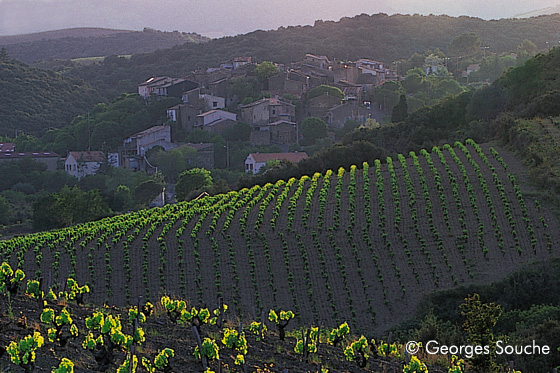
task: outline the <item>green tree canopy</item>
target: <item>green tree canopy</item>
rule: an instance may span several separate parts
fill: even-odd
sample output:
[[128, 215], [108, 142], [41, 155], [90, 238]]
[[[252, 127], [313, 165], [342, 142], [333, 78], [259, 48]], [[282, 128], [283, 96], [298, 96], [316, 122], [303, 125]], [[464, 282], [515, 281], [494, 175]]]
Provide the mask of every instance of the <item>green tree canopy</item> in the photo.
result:
[[279, 71], [278, 69], [272, 62], [268, 61], [264, 61], [256, 66], [255, 71], [255, 73], [259, 81], [259, 82], [263, 83], [267, 82], [268, 78], [272, 76], [277, 74]]
[[138, 185], [133, 191], [133, 195], [135, 202], [141, 205], [147, 205], [154, 200], [163, 189], [163, 185], [155, 180], [146, 180]]
[[157, 166], [159, 171], [163, 173], [167, 182], [174, 183], [178, 180], [179, 175], [185, 170], [194, 167], [198, 162], [198, 157], [196, 149], [188, 145], [184, 145], [167, 151], [160, 151], [156, 152], [150, 156], [149, 160], [151, 164]]
[[479, 37], [476, 33], [464, 33], [454, 38], [451, 42], [447, 47], [449, 55], [454, 57], [465, 56], [471, 56], [480, 53], [481, 41]]
[[83, 191], [76, 186], [72, 187], [65, 186], [57, 193], [50, 194], [36, 202], [33, 206], [33, 226], [37, 229], [48, 229], [59, 228], [99, 219], [108, 216], [111, 212], [107, 203], [98, 190]]
[[212, 177], [210, 171], [202, 168], [192, 168], [194, 169], [187, 170], [181, 173], [175, 188], [176, 196], [177, 201], [183, 201], [187, 199], [192, 192], [205, 188], [211, 187], [213, 183]]
[[329, 95], [337, 97], [341, 99], [345, 98], [343, 93], [339, 88], [327, 85], [321, 85], [319, 86], [314, 88], [308, 91], [307, 95], [307, 99], [312, 99], [310, 98], [318, 97], [324, 95]]
[[12, 217], [11, 211], [12, 209], [6, 198], [0, 195], [0, 224], [8, 224], [11, 220], [11, 215]]
[[[463, 328], [468, 343], [477, 346], [489, 346], [494, 350], [496, 342], [493, 332], [493, 329], [502, 313], [502, 306], [492, 303], [483, 303], [477, 293], [466, 298], [464, 303], [460, 305], [461, 314], [465, 317]], [[497, 367], [496, 358], [494, 351], [489, 354], [475, 355], [470, 361], [476, 372], [487, 372], [496, 371]]]
[[408, 109], [407, 100], [405, 95], [400, 95], [399, 102], [394, 107], [392, 111], [391, 120], [391, 122], [395, 123], [404, 121], [408, 115]]
[[302, 133], [305, 140], [308, 144], [313, 144], [319, 139], [323, 138], [327, 136], [327, 127], [325, 123], [322, 119], [314, 117], [306, 117], [301, 125]]

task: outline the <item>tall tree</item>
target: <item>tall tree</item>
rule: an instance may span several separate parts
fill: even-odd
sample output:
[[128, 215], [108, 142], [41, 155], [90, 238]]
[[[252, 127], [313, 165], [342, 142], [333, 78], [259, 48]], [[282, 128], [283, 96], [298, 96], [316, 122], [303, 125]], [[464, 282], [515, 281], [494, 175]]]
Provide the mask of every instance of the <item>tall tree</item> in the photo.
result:
[[212, 177], [210, 171], [200, 168], [195, 168], [183, 172], [180, 176], [175, 188], [176, 196], [177, 201], [183, 201], [187, 199], [192, 192], [206, 188], [211, 187], [213, 183]]
[[467, 342], [472, 345], [477, 346], [487, 346], [491, 349], [489, 354], [482, 354], [473, 356], [469, 361], [473, 369], [477, 372], [496, 372], [498, 367], [495, 353], [496, 341], [493, 333], [493, 329], [502, 313], [502, 307], [493, 303], [483, 303], [478, 294], [467, 296], [464, 303], [460, 305], [461, 314], [465, 317], [463, 328]]
[[327, 128], [325, 123], [322, 119], [314, 117], [308, 117], [304, 119], [301, 125], [302, 133], [303, 137], [308, 144], [313, 144], [319, 139], [323, 138], [327, 136]]
[[392, 111], [391, 120], [391, 122], [395, 123], [402, 122], [407, 118], [408, 114], [408, 107], [406, 97], [405, 95], [400, 95], [399, 102], [394, 107]]

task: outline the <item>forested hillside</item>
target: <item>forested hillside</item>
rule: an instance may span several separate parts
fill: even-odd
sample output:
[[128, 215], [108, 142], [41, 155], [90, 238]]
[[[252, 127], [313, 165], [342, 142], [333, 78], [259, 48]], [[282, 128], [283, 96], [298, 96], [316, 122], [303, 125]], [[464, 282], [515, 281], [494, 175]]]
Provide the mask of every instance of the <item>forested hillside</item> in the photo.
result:
[[193, 33], [171, 32], [164, 32], [146, 28], [142, 31], [111, 30], [97, 29], [77, 29], [54, 31], [46, 33], [32, 34], [28, 37], [23, 35], [8, 37], [0, 37], [0, 46], [4, 46], [12, 57], [27, 63], [31, 63], [42, 60], [59, 59], [71, 59], [91, 57], [103, 57], [113, 55], [127, 55], [152, 52], [159, 49], [168, 48], [190, 42], [196, 43], [205, 42], [211, 39]]
[[50, 71], [33, 68], [16, 60], [11, 59], [3, 49], [0, 58], [0, 92], [3, 92], [0, 106], [0, 136], [14, 136], [16, 130], [35, 135], [39, 135], [48, 129], [61, 127], [67, 125], [77, 114], [84, 114], [95, 104], [104, 100], [97, 91], [79, 79], [65, 76]]
[[370, 58], [387, 63], [438, 48], [447, 52], [447, 47], [454, 38], [462, 34], [474, 32], [479, 36], [484, 46], [488, 46], [493, 53], [514, 51], [525, 39], [531, 40], [540, 49], [546, 49], [546, 41], [559, 39], [550, 37], [560, 29], [560, 14], [527, 19], [506, 19], [491, 21], [468, 17], [389, 15], [382, 14], [368, 15], [363, 14], [352, 18], [344, 18], [337, 22], [331, 21], [326, 22], [318, 21], [312, 26], [282, 27], [274, 31], [257, 31], [234, 37], [227, 37], [200, 44], [187, 44], [152, 53], [133, 56], [130, 60], [123, 59], [107, 61], [100, 65], [79, 68], [72, 73], [109, 92], [119, 82], [130, 82], [129, 90], [148, 76], [163, 74], [181, 76], [194, 69], [211, 67], [238, 56], [252, 56], [257, 62], [266, 60], [282, 63], [287, 63], [299, 60], [307, 53], [323, 54], [341, 60], [354, 60], [360, 58]]

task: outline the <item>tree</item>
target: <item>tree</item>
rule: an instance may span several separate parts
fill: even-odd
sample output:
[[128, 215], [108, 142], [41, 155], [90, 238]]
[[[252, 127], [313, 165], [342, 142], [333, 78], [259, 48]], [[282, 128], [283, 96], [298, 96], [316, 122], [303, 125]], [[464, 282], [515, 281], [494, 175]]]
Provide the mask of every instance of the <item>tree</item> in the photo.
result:
[[317, 97], [324, 95], [329, 95], [337, 97], [341, 99], [345, 98], [343, 93], [339, 88], [327, 85], [321, 85], [308, 91], [307, 96], [308, 100], [312, 98]]
[[50, 194], [39, 200], [33, 204], [33, 226], [37, 229], [49, 229], [65, 227], [88, 221], [96, 220], [110, 215], [111, 211], [106, 201], [97, 189], [88, 191], [83, 191], [76, 186], [72, 187], [65, 186], [57, 193]]
[[523, 63], [533, 56], [538, 52], [538, 48], [532, 41], [525, 39], [522, 43], [517, 46], [517, 61], [519, 64]]
[[240, 121], [232, 126], [227, 128], [223, 130], [222, 136], [228, 141], [249, 141], [252, 128], [250, 125], [244, 122]]
[[187, 199], [192, 192], [205, 188], [211, 187], [213, 183], [212, 177], [210, 171], [202, 168], [193, 168], [185, 171], [180, 174], [175, 188], [176, 196], [177, 201], [183, 201]]
[[135, 188], [133, 193], [134, 199], [137, 203], [143, 205], [147, 205], [158, 196], [158, 194], [162, 192], [163, 188], [163, 185], [153, 180], [148, 180], [141, 183]]
[[470, 359], [470, 363], [473, 369], [478, 372], [492, 372], [497, 371], [498, 366], [495, 353], [496, 343], [493, 332], [493, 328], [496, 324], [502, 313], [502, 307], [493, 303], [482, 303], [478, 294], [467, 296], [464, 303], [459, 306], [461, 313], [465, 318], [463, 326], [467, 342], [475, 346], [490, 346], [490, 353], [477, 355]]
[[162, 151], [156, 152], [149, 158], [150, 163], [158, 167], [158, 171], [161, 171], [165, 176], [166, 182], [175, 183], [178, 179], [180, 173], [189, 168], [196, 166], [198, 161], [198, 157], [196, 149], [188, 145], [184, 145], [167, 151]]
[[359, 128], [376, 129], [380, 127], [380, 123], [375, 120], [375, 118], [367, 118], [365, 122], [361, 125], [360, 124]]
[[133, 210], [135, 206], [134, 205], [134, 201], [131, 190], [128, 186], [123, 185], [119, 185], [115, 193], [114, 200], [115, 198], [115, 203], [117, 210], [122, 211], [126, 211]]
[[230, 83], [227, 89], [228, 97], [236, 99], [237, 102], [240, 102], [247, 97], [253, 98], [258, 97], [259, 93], [258, 86], [258, 82], [255, 78], [237, 77], [230, 80]]
[[399, 122], [402, 122], [407, 118], [408, 114], [408, 109], [406, 97], [405, 95], [401, 95], [398, 104], [393, 107], [391, 118], [391, 122], [395, 123]]
[[268, 61], [265, 61], [260, 64], [257, 65], [255, 69], [255, 73], [260, 83], [263, 84], [267, 83], [268, 79], [272, 76], [276, 75], [279, 71], [278, 69], [272, 62]]
[[303, 120], [301, 127], [302, 129], [302, 134], [306, 142], [311, 145], [315, 143], [317, 139], [323, 138], [327, 136], [327, 128], [325, 123], [322, 119], [314, 117], [308, 117]]
[[10, 57], [5, 47], [2, 47], [0, 51], [0, 61], [4, 62], [8, 62], [10, 61]]
[[471, 56], [480, 53], [481, 41], [479, 37], [476, 33], [465, 33], [454, 38], [448, 46], [448, 51], [449, 55], [454, 57], [465, 56]]
[[10, 222], [11, 216], [11, 207], [7, 200], [2, 196], [0, 194], [0, 224], [7, 224]]
[[413, 94], [420, 91], [424, 89], [427, 84], [426, 79], [426, 73], [422, 68], [418, 67], [409, 70], [406, 74], [404, 81], [402, 83], [403, 88], [405, 89], [408, 94]]

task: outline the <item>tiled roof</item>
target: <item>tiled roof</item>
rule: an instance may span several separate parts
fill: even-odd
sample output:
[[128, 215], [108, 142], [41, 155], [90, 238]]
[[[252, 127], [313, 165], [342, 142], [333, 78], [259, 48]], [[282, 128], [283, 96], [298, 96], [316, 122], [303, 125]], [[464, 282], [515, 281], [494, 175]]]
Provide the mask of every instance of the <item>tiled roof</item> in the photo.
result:
[[258, 163], [264, 163], [270, 160], [285, 160], [290, 161], [296, 163], [304, 159], [308, 158], [307, 153], [303, 152], [295, 152], [293, 153], [251, 153], [250, 156]]
[[34, 158], [51, 158], [56, 157], [56, 158], [60, 157], [57, 153], [53, 152], [23, 152], [7, 151], [9, 152], [4, 151], [0, 151], [0, 159], [13, 159], [29, 157]]
[[198, 151], [207, 150], [213, 148], [214, 143], [187, 143], [186, 145], [195, 149]]
[[11, 152], [15, 151], [15, 144], [13, 143], [0, 143], [0, 152]]
[[295, 105], [279, 100], [281, 99], [275, 98], [264, 98], [262, 99], [249, 104], [240, 106], [240, 108], [247, 108], [258, 105], [263, 104], [268, 102], [269, 105], [277, 106], [279, 105], [283, 105], [294, 106], [295, 108]]
[[69, 156], [70, 155], [79, 162], [102, 162], [105, 160], [105, 156], [103, 152], [99, 151], [83, 151], [79, 152], [69, 152]]
[[142, 131], [137, 133], [130, 137], [142, 137], [146, 135], [164, 130], [170, 128], [169, 126], [154, 126]]
[[294, 126], [296, 125], [296, 123], [285, 120], [280, 120], [267, 124], [269, 126], [276, 126], [285, 123]]
[[167, 80], [172, 79], [172, 78], [165, 76], [161, 77], [153, 77], [144, 82], [138, 85], [140, 85], [140, 86], [156, 84], [161, 84]]

